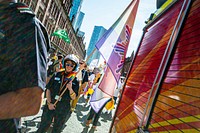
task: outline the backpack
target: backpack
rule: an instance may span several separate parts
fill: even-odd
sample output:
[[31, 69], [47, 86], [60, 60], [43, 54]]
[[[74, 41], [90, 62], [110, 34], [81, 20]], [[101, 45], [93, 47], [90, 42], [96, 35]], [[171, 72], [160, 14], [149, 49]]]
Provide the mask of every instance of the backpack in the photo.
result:
[[47, 75], [48, 77], [52, 75], [55, 71], [55, 67], [53, 67], [59, 63], [59, 62], [54, 63], [56, 62], [52, 63], [49, 67], [47, 71]]

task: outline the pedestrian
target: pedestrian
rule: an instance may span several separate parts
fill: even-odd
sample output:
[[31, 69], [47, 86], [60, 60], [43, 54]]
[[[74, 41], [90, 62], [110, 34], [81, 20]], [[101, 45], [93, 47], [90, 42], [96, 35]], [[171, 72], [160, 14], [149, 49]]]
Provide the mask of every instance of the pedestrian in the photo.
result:
[[63, 64], [62, 66], [63, 55], [59, 54], [58, 55], [58, 59], [59, 60], [55, 61], [54, 66], [55, 72], [63, 71]]
[[59, 54], [58, 56], [54, 56], [51, 60], [51, 64], [48, 66], [47, 75], [48, 78], [47, 83], [48, 83], [50, 79], [53, 75], [55, 72], [63, 71], [64, 70], [62, 62], [63, 60], [63, 55]]
[[[52, 61], [52, 64], [48, 67], [47, 74], [47, 85], [49, 81], [50, 80], [54, 73], [64, 71], [65, 69], [64, 70], [62, 62], [63, 60], [63, 55], [62, 54], [58, 54], [56, 57], [57, 59]], [[51, 121], [54, 122], [54, 119]], [[46, 97], [46, 96], [47, 95], [43, 96]], [[46, 92], [45, 93], [46, 95]]]
[[117, 98], [121, 95], [123, 87], [125, 77], [121, 76], [120, 77], [120, 78], [118, 82], [118, 84], [115, 90], [114, 91], [113, 100], [114, 98], [114, 104], [116, 104], [117, 100]]
[[[50, 80], [46, 87], [47, 88], [46, 95], [47, 99], [46, 104], [44, 107], [43, 113], [41, 119], [41, 123], [39, 128], [36, 133], [43, 133], [47, 131], [51, 124], [53, 118], [54, 118], [54, 122], [53, 126], [52, 133], [60, 133], [62, 130], [63, 126], [66, 121], [66, 119], [70, 112], [70, 100], [74, 100], [78, 94], [79, 83], [76, 78], [74, 74], [77, 70], [79, 61], [77, 57], [75, 55], [71, 54], [65, 57], [64, 62], [65, 71], [56, 73], [53, 76]], [[61, 93], [63, 93], [63, 94], [61, 98]], [[66, 90], [64, 93], [63, 92], [66, 88]], [[56, 106], [55, 102], [57, 102]], [[72, 78], [75, 77], [74, 79]]]
[[48, 51], [50, 47], [50, 43], [48, 35], [45, 28], [39, 20], [35, 16], [34, 12], [26, 5], [22, 3], [17, 3], [17, 0], [0, 0], [0, 80], [1, 78], [0, 85], [0, 133], [16, 133], [17, 131], [14, 118], [18, 118], [37, 114], [40, 108], [41, 103], [42, 93], [45, 88], [46, 84], [46, 77], [47, 59]]
[[81, 84], [80, 93], [82, 94], [84, 90], [88, 83], [89, 79], [89, 75], [86, 69], [87, 69], [87, 65], [85, 61], [81, 61], [83, 62], [80, 62], [80, 66], [84, 67], [83, 68], [81, 71], [82, 75], [82, 79]]
[[89, 127], [89, 126], [92, 121], [92, 126], [93, 124], [92, 129], [96, 130], [97, 124], [100, 117], [102, 111], [105, 105], [112, 100], [112, 98], [110, 99], [102, 106], [100, 110], [96, 113], [92, 107], [91, 106], [90, 111], [86, 122], [86, 126]]
[[85, 105], [83, 106], [87, 106], [88, 102], [89, 102], [90, 98], [94, 91], [96, 87], [96, 85], [99, 81], [101, 77], [100, 70], [99, 68], [94, 68], [93, 72], [92, 73], [89, 77], [89, 82], [87, 87], [86, 96], [87, 96]]
[[55, 71], [54, 66], [56, 60], [57, 59], [53, 58], [51, 59], [50, 59], [47, 65], [48, 65], [47, 68], [47, 80], [46, 84], [48, 84], [48, 83]]
[[80, 96], [83, 92], [85, 87], [87, 86], [88, 80], [88, 74], [86, 70], [87, 66], [85, 61], [83, 60], [79, 62], [80, 66], [79, 67], [79, 74], [78, 72], [77, 77], [79, 81], [79, 87], [80, 85], [78, 95], [76, 98], [77, 99], [72, 100], [71, 109], [72, 113], [75, 109]]

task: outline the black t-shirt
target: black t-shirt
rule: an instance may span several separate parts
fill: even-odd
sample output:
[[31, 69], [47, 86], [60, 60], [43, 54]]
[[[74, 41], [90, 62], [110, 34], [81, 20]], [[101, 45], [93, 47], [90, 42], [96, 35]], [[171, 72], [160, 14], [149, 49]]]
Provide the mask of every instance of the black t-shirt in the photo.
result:
[[23, 88], [38, 86], [44, 89], [46, 85], [46, 75], [47, 55], [47, 51], [50, 46], [48, 35], [44, 27], [39, 20], [35, 18], [35, 14], [30, 10], [29, 10], [27, 6], [21, 3], [12, 3], [6, 7], [5, 5], [0, 5], [0, 30], [1, 34], [0, 41], [0, 85], [0, 95], [8, 92]]
[[86, 70], [82, 70], [82, 75], [83, 81], [82, 79], [82, 84], [86, 82], [88, 82], [88, 72]]
[[[65, 77], [65, 73], [63, 72], [59, 72], [55, 74], [54, 74], [47, 85], [46, 88], [50, 90], [51, 94], [51, 102], [53, 103], [56, 101], [55, 98], [57, 94], [59, 96], [62, 92], [64, 89], [61, 90], [61, 86], [63, 86], [63, 80], [62, 82], [64, 75]], [[69, 104], [71, 99], [70, 95], [69, 90], [66, 90], [66, 91], [62, 97], [61, 100], [61, 102], [66, 102], [64, 103]], [[76, 93], [76, 97], [78, 95], [79, 83], [76, 77], [75, 77], [73, 81], [72, 82], [72, 87], [73, 91]], [[62, 88], [65, 88], [66, 84], [65, 86]]]
[[[1, 3], [0, 6], [0, 95], [13, 91], [23, 88], [32, 87], [37, 86], [44, 89], [46, 85], [46, 74], [47, 56], [47, 52], [50, 46], [50, 42], [46, 31], [44, 27], [39, 20], [35, 18], [35, 14], [29, 9], [29, 7], [24, 4], [20, 3], [11, 3], [6, 5]], [[16, 129], [13, 118], [8, 120], [0, 120], [0, 133], [16, 133]]]

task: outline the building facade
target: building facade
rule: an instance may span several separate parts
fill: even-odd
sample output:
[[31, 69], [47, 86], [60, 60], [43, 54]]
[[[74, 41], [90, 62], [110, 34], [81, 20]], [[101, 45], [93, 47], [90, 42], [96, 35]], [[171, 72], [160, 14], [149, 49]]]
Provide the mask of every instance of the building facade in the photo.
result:
[[[74, 30], [72, 26], [71, 22], [69, 18], [69, 13], [72, 6], [72, 0], [19, 0], [19, 2], [23, 2], [27, 4], [35, 13], [37, 17], [45, 26], [50, 36], [51, 43], [54, 48], [57, 49], [58, 52], [60, 52], [65, 55], [70, 54], [74, 54], [78, 55], [81, 59], [84, 59], [86, 53], [85, 49], [85, 45], [83, 43], [83, 39], [81, 42]], [[72, 43], [68, 44], [64, 41], [56, 36], [51, 36], [51, 34], [57, 30], [60, 29], [65, 29]]]
[[89, 45], [87, 51], [87, 56], [88, 60], [87, 63], [90, 64], [92, 60], [97, 59], [99, 60], [100, 58], [100, 53], [96, 50], [93, 52], [94, 49], [96, 49], [95, 46], [95, 45], [97, 42], [103, 35], [107, 30], [102, 26], [95, 26], [93, 30], [92, 37], [91, 37]]

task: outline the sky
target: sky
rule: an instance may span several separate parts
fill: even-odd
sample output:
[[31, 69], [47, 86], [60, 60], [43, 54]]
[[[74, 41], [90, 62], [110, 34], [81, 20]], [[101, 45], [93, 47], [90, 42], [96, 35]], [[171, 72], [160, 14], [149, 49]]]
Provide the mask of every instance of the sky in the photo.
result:
[[[81, 11], [85, 13], [85, 14], [80, 30], [84, 32], [85, 32], [85, 38], [84, 42], [86, 42], [86, 48], [88, 47], [93, 30], [94, 26], [102, 26], [107, 29], [109, 29], [112, 25], [119, 17], [129, 4], [132, 0], [83, 0]], [[149, 18], [150, 14], [156, 11], [156, 0], [140, 0], [135, 22], [132, 32], [131, 40], [129, 44], [127, 55], [127, 57], [131, 56], [131, 53], [137, 49], [140, 40], [142, 35], [144, 26], [147, 24], [143, 23]]]

